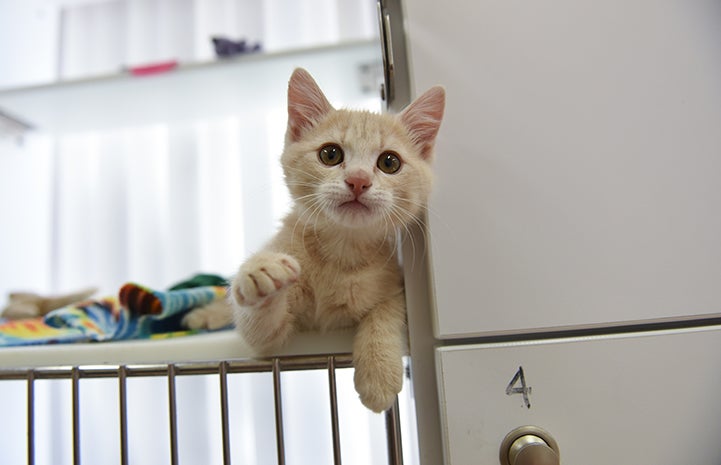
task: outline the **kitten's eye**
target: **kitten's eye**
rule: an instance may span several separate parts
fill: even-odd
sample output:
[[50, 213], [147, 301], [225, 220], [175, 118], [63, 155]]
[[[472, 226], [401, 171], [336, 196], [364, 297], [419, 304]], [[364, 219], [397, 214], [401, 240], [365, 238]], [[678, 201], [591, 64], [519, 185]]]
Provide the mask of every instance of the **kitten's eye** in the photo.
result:
[[379, 157], [377, 163], [378, 168], [385, 173], [389, 174], [393, 174], [399, 171], [402, 164], [400, 159], [398, 155], [392, 152], [383, 152]]
[[335, 144], [327, 144], [322, 147], [319, 151], [319, 157], [322, 163], [328, 166], [333, 166], [337, 165], [342, 162], [344, 158], [344, 154], [342, 148]]

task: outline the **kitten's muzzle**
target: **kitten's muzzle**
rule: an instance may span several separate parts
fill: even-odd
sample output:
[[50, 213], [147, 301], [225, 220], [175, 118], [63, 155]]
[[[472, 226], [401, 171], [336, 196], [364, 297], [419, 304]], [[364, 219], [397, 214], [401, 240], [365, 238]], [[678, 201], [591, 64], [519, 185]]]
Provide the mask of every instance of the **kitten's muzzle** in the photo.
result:
[[350, 176], [345, 179], [345, 183], [353, 193], [356, 200], [371, 187], [372, 183], [369, 176], [362, 174], [358, 174], [356, 175]]

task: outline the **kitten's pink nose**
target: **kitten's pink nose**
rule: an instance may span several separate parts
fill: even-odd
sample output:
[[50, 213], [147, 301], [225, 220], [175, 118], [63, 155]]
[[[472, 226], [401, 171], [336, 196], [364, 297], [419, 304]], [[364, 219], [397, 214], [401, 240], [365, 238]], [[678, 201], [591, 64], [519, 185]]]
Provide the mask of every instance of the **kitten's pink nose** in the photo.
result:
[[362, 195], [372, 184], [370, 179], [367, 175], [363, 174], [358, 174], [347, 177], [345, 181], [348, 186], [353, 192], [356, 198]]

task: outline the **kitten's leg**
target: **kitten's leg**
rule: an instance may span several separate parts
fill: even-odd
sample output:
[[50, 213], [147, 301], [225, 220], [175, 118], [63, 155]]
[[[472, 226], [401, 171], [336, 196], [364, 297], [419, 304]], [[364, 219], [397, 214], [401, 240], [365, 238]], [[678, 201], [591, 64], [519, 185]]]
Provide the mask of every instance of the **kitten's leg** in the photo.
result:
[[292, 332], [293, 326], [293, 317], [288, 309], [295, 299], [291, 298], [297, 293], [297, 286], [292, 285], [298, 281], [300, 273], [300, 266], [294, 258], [286, 254], [271, 252], [261, 252], [244, 263], [232, 281], [230, 295], [237, 328], [248, 344], [257, 350], [265, 352], [281, 346]]
[[356, 389], [360, 396], [361, 402], [370, 409], [376, 412], [381, 412], [391, 407], [402, 387], [403, 377], [402, 357], [404, 352], [405, 306], [403, 294], [399, 294], [395, 297], [374, 307], [359, 323], [354, 341], [353, 356], [355, 371], [354, 380]]
[[233, 323], [233, 316], [230, 303], [225, 299], [218, 299], [206, 305], [192, 310], [182, 318], [182, 325], [190, 329], [203, 329], [214, 330], [223, 328], [229, 326]]

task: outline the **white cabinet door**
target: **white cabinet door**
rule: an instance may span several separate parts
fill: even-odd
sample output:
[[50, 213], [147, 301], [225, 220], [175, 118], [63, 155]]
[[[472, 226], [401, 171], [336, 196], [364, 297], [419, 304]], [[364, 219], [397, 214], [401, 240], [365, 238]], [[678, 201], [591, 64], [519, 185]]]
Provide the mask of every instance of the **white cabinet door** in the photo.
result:
[[[515, 344], [462, 346], [438, 349], [437, 355], [446, 459], [446, 465], [490, 465], [499, 463], [499, 447], [506, 433], [521, 425], [536, 425], [554, 435], [560, 449], [561, 463], [568, 465], [621, 465], [644, 464], [664, 465], [721, 463], [721, 368], [721, 326], [706, 329], [566, 340], [547, 342], [527, 342]], [[523, 368], [526, 386], [531, 388], [528, 408], [521, 394], [506, 395], [507, 387], [519, 368]], [[520, 390], [520, 381], [512, 386]]]
[[432, 258], [437, 302], [436, 333], [443, 338], [602, 326], [721, 314], [721, 55], [721, 3], [713, 0], [550, 0], [538, 3], [515, 0], [448, 1], [416, 0], [405, 2], [405, 19], [413, 87], [419, 92], [439, 82], [447, 87], [447, 111], [438, 143], [435, 167], [437, 182], [429, 213]]

